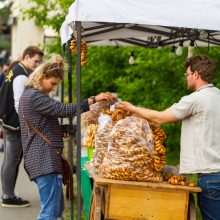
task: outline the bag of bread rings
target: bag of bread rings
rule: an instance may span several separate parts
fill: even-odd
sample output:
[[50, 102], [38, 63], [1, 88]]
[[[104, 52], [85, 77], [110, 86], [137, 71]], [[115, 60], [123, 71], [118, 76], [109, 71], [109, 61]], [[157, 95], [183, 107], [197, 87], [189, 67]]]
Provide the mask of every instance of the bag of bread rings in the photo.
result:
[[[98, 102], [90, 106], [90, 111], [85, 112], [81, 114], [81, 126], [83, 130], [86, 130], [89, 125], [92, 124], [98, 124], [98, 119], [100, 115], [104, 108], [105, 109], [109, 109], [110, 107], [113, 103], [109, 101], [105, 101], [101, 102]], [[115, 99], [116, 101], [118, 100], [116, 99]]]
[[[81, 129], [82, 143], [84, 147], [91, 147], [92, 144], [90, 139], [89, 141], [88, 133], [87, 135], [89, 129], [90, 131], [90, 128], [93, 124], [93, 126], [98, 125], [98, 119], [100, 115], [103, 110], [104, 109], [110, 108], [111, 102], [103, 101], [104, 102], [99, 102], [94, 104], [90, 106], [90, 111], [85, 112], [81, 114]], [[91, 144], [88, 144], [89, 143]]]
[[99, 169], [99, 167], [101, 164], [105, 155], [106, 155], [108, 147], [109, 137], [111, 131], [113, 126], [112, 120], [111, 116], [105, 114], [101, 114], [98, 120], [98, 130], [96, 134], [95, 141], [95, 149], [93, 153], [92, 164], [95, 169]]
[[162, 174], [154, 169], [153, 162], [153, 157], [154, 147], [153, 136], [147, 120], [134, 116], [124, 118], [116, 123], [112, 130], [109, 138], [108, 151], [99, 169], [100, 174], [104, 177], [112, 179], [122, 180], [143, 181], [158, 182], [162, 182]]

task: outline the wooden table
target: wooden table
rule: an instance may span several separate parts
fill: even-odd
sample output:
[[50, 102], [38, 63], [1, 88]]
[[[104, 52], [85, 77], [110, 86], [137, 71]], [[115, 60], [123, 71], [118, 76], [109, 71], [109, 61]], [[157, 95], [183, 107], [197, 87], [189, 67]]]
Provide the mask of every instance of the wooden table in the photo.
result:
[[125, 220], [129, 219], [144, 220], [180, 220], [195, 219], [195, 208], [194, 213], [190, 213], [191, 217], [188, 217], [188, 209], [190, 193], [202, 192], [199, 187], [194, 187], [175, 185], [168, 184], [167, 182], [159, 183], [113, 180], [104, 178], [94, 172], [93, 168], [86, 162], [85, 167], [90, 174], [94, 181], [94, 184], [90, 208], [90, 220], [101, 220], [101, 211], [103, 214], [105, 219], [121, 219]]

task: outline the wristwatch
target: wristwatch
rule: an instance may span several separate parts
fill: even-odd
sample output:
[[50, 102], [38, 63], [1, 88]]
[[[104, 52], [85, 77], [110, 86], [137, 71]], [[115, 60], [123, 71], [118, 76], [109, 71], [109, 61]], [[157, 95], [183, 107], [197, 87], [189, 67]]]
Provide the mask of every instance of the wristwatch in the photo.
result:
[[97, 103], [96, 102], [96, 96], [92, 96], [88, 98], [93, 100], [93, 104]]

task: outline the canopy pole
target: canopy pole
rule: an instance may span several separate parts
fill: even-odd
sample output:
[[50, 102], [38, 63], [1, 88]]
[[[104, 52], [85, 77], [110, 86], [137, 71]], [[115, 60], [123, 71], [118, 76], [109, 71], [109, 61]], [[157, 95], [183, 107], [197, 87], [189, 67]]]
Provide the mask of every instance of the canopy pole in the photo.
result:
[[80, 21], [76, 21], [77, 41], [77, 47], [76, 66], [76, 74], [77, 92], [77, 206], [78, 220], [81, 220], [81, 23]]
[[[61, 87], [61, 103], [64, 103], [64, 80], [62, 80]], [[66, 43], [66, 44], [62, 46], [62, 56], [64, 59], [65, 55], [65, 47], [68, 47], [68, 43]], [[63, 118], [60, 118], [60, 122], [62, 126], [63, 124]], [[68, 67], [69, 69], [69, 65], [68, 63]]]
[[[72, 95], [72, 90], [73, 92], [72, 85], [72, 59], [70, 47], [70, 40], [67, 45], [67, 51], [68, 69], [68, 91], [69, 103], [71, 103], [73, 102]], [[72, 138], [70, 137], [68, 141], [68, 155], [67, 155], [69, 163], [70, 163], [71, 171], [73, 168], [73, 147]], [[74, 205], [72, 200], [70, 203], [70, 219], [73, 220], [74, 218]], [[72, 125], [73, 117], [69, 117], [69, 125]]]

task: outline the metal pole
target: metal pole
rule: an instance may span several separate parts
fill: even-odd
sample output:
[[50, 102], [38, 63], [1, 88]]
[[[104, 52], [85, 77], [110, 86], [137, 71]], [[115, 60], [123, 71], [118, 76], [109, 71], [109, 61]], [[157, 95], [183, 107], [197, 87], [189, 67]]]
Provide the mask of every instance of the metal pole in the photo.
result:
[[[61, 103], [64, 103], [64, 81], [62, 81], [61, 88]], [[60, 119], [61, 125], [63, 125], [63, 118]]]
[[[64, 80], [62, 80], [61, 87], [61, 103], [64, 103]], [[67, 44], [66, 46], [66, 44], [62, 46], [62, 57], [65, 57], [65, 47], [69, 45]], [[60, 121], [61, 125], [63, 125], [63, 118], [61, 118]]]
[[[70, 46], [70, 42], [68, 42], [67, 54], [68, 60], [68, 89], [69, 103], [72, 103], [72, 60]], [[73, 149], [72, 138], [70, 137], [68, 141], [68, 160], [71, 168], [73, 168]], [[74, 205], [72, 201], [70, 203], [70, 219], [73, 220], [74, 218], [73, 213], [74, 215]], [[72, 117], [69, 117], [69, 123], [71, 126], [73, 119]]]
[[78, 220], [81, 220], [81, 22], [77, 21], [76, 20], [77, 39], [77, 48], [76, 67], [76, 74], [77, 92], [77, 206]]

